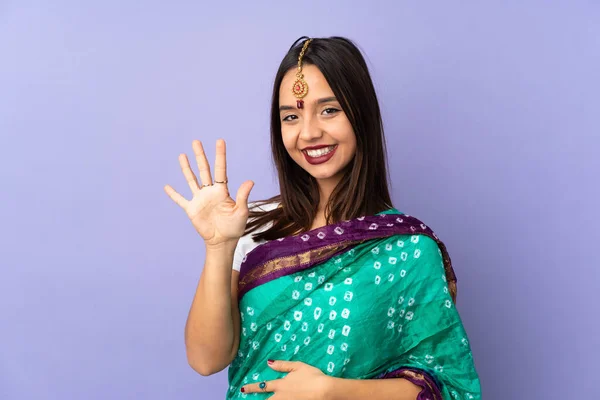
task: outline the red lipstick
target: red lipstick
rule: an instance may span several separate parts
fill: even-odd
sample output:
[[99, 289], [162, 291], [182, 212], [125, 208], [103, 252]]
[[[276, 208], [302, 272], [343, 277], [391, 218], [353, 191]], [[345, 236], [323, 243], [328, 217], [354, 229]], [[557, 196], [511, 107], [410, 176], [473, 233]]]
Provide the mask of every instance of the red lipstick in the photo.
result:
[[321, 164], [326, 162], [333, 157], [336, 151], [338, 146], [336, 144], [331, 151], [327, 153], [320, 156], [315, 157], [309, 156], [306, 150], [314, 150], [331, 147], [331, 146], [322, 145], [320, 146], [314, 146], [305, 148], [302, 152], [304, 156], [308, 163], [315, 165]]

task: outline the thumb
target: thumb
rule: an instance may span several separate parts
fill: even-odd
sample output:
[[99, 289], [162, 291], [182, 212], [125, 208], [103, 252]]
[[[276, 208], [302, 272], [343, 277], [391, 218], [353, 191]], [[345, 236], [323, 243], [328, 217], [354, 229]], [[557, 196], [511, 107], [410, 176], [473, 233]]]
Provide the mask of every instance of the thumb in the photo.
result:
[[254, 185], [254, 181], [247, 181], [242, 184], [238, 190], [236, 197], [236, 205], [243, 208], [247, 209], [248, 207], [248, 199], [251, 191]]

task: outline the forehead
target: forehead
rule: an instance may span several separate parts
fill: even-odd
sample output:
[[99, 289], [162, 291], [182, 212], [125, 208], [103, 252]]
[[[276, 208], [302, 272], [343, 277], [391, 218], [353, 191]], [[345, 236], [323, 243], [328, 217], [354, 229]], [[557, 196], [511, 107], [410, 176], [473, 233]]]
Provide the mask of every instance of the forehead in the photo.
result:
[[[315, 65], [304, 65], [302, 71], [305, 80], [309, 88], [308, 93], [303, 99], [307, 102], [309, 102], [314, 99], [333, 96], [333, 92], [320, 70]], [[293, 68], [286, 73], [282, 81], [279, 91], [279, 101], [280, 105], [296, 104], [295, 103], [297, 99], [292, 92], [293, 85], [297, 78], [296, 76], [297, 68]]]

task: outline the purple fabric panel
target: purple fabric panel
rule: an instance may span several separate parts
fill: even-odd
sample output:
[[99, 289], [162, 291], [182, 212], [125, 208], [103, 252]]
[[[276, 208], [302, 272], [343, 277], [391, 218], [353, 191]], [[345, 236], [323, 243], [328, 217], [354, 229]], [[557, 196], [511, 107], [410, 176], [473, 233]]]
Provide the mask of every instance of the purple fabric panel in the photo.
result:
[[438, 241], [436, 234], [418, 219], [404, 214], [381, 214], [376, 216], [362, 217], [349, 221], [345, 221], [312, 230], [305, 233], [271, 241], [258, 246], [248, 253], [240, 268], [240, 280], [255, 266], [261, 264], [266, 260], [288, 256], [316, 248], [338, 243], [349, 240], [356, 241], [390, 236], [396, 234], [426, 234]]
[[[405, 379], [422, 388], [423, 390], [418, 394], [417, 400], [444, 400], [437, 384], [433, 378], [423, 370], [408, 368], [400, 368], [400, 369], [387, 373], [381, 374], [374, 379], [385, 379], [400, 378]], [[423, 375], [424, 379], [422, 380], [414, 378], [407, 374], [404, 373], [408, 371]]]
[[[239, 291], [238, 296], [240, 300], [246, 292], [252, 289], [270, 281], [311, 267], [317, 264], [315, 263], [311, 263], [306, 265], [299, 265], [275, 272], [264, 276], [260, 278], [253, 281], [245, 287]], [[344, 248], [332, 254], [332, 257], [347, 251], [347, 248]]]
[[[354, 245], [361, 241], [387, 237], [399, 234], [423, 234], [431, 237], [445, 250], [435, 233], [418, 219], [404, 214], [381, 214], [376, 216], [362, 217], [352, 220], [330, 225], [309, 231], [303, 234], [291, 236], [281, 239], [273, 240], [258, 246], [248, 253], [240, 268], [240, 281], [254, 268], [260, 268], [266, 261], [289, 256], [330, 245], [341, 244], [347, 241], [349, 245]], [[321, 261], [316, 261], [307, 265], [300, 265], [270, 274], [251, 282], [240, 289], [239, 298], [252, 289], [271, 280], [312, 267]], [[347, 251], [346, 247], [333, 255]]]

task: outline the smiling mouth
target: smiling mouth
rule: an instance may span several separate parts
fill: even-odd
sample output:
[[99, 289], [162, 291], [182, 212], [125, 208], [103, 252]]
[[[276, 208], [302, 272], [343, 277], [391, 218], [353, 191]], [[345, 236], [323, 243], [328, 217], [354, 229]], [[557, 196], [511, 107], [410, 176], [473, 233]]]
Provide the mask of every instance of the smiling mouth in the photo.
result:
[[319, 149], [307, 150], [303, 150], [303, 152], [307, 155], [312, 158], [316, 158], [321, 157], [330, 153], [337, 147], [337, 145], [333, 145], [333, 146], [324, 147]]
[[337, 144], [332, 146], [325, 147], [318, 149], [306, 149], [302, 151], [303, 154], [307, 162], [312, 165], [316, 165], [325, 163], [331, 159], [334, 155], [337, 149]]

